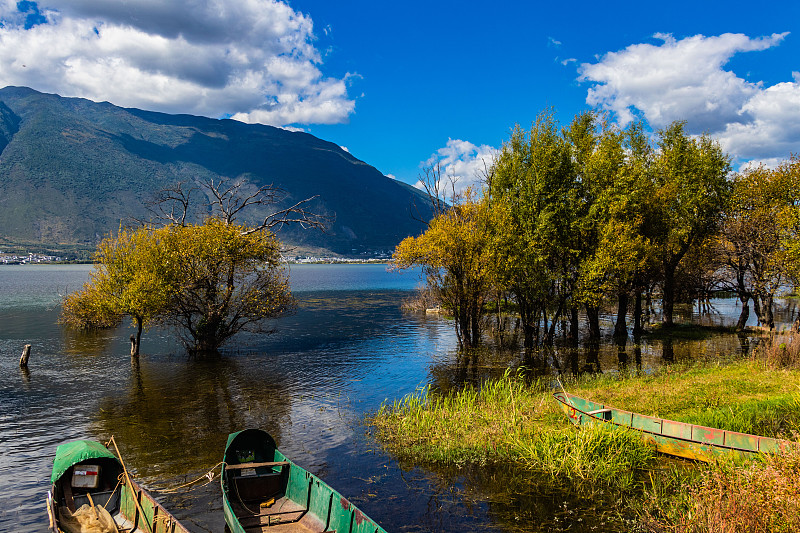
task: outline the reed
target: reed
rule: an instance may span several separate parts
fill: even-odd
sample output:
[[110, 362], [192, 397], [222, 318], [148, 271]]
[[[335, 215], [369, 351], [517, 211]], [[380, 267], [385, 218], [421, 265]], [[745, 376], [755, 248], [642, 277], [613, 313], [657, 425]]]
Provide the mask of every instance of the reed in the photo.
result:
[[794, 333], [785, 333], [783, 334], [773, 334], [762, 338], [758, 346], [752, 353], [752, 358], [757, 361], [761, 362], [769, 368], [778, 369], [800, 369], [800, 334]]
[[795, 447], [781, 455], [767, 456], [743, 465], [730, 462], [712, 464], [702, 470], [699, 474], [676, 481], [678, 477], [673, 477], [671, 495], [662, 490], [669, 485], [663, 482], [652, 488], [641, 512], [641, 525], [647, 531], [665, 533], [787, 532], [800, 531], [800, 448]]
[[629, 430], [618, 430], [605, 425], [595, 425], [579, 429], [571, 427], [553, 431], [539, 433], [535, 438], [518, 442], [516, 448], [517, 461], [530, 469], [550, 476], [552, 480], [567, 480], [575, 487], [580, 488], [587, 484], [594, 485], [599, 483], [620, 490], [631, 490], [637, 483], [637, 477], [654, 463], [656, 451], [642, 439], [640, 434]]
[[401, 456], [425, 463], [463, 463], [511, 462], [549, 477], [552, 482], [566, 481], [576, 486], [599, 483], [626, 490], [633, 485], [637, 472], [643, 470], [654, 458], [654, 451], [634, 432], [613, 430], [601, 426], [581, 429], [571, 427], [554, 408], [549, 388], [541, 381], [527, 385], [519, 376], [507, 372], [503, 378], [488, 382], [480, 388], [468, 387], [454, 394], [438, 395], [426, 387], [390, 404], [385, 403], [370, 420], [389, 449]]

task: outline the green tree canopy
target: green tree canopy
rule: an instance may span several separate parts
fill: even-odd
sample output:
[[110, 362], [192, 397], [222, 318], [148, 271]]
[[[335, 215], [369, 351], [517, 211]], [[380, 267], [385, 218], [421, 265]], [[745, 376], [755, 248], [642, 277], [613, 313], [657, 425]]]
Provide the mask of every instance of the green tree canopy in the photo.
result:
[[654, 216], [649, 219], [648, 236], [656, 246], [663, 277], [663, 306], [664, 324], [670, 327], [673, 323], [673, 312], [675, 297], [675, 273], [680, 262], [692, 245], [716, 232], [730, 191], [730, 183], [727, 178], [731, 168], [729, 156], [724, 153], [718, 143], [704, 135], [697, 139], [691, 137], [685, 131], [683, 122], [675, 122], [658, 132], [658, 148], [653, 167], [654, 195], [652, 204]]
[[279, 242], [269, 231], [252, 232], [249, 227], [210, 217], [203, 224], [169, 225], [160, 228], [144, 227], [120, 232], [103, 240], [98, 249], [96, 269], [83, 289], [68, 296], [63, 304], [62, 322], [79, 327], [106, 327], [116, 324], [122, 316], [130, 316], [138, 329], [133, 355], [137, 355], [142, 328], [155, 324], [174, 326], [189, 349], [200, 352], [214, 352], [240, 330], [265, 331], [264, 320], [281, 316], [294, 308], [285, 269], [279, 264]]
[[580, 194], [569, 143], [560, 132], [552, 114], [542, 113], [528, 132], [517, 126], [499, 154], [491, 170], [487, 193], [491, 207], [494, 226], [492, 248], [499, 283], [513, 294], [519, 307], [524, 333], [524, 343], [529, 349], [532, 345], [541, 319], [546, 317], [548, 306], [556, 302], [560, 311], [569, 295], [567, 288], [577, 254], [573, 246], [577, 200]]

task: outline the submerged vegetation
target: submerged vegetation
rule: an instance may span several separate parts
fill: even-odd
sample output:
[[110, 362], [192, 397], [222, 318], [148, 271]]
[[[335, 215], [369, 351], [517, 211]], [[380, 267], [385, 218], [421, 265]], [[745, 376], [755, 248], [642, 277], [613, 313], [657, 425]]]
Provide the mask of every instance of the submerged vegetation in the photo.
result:
[[604, 307], [617, 306], [614, 336], [626, 336], [630, 314], [634, 335], [642, 333], [644, 306], [659, 299], [663, 326], [673, 328], [675, 303], [706, 302], [718, 290], [734, 294], [743, 305], [736, 329], [745, 329], [752, 305], [760, 327], [774, 328], [774, 298], [795, 287], [800, 277], [800, 199], [796, 185], [800, 179], [800, 159], [794, 155], [771, 170], [762, 166], [731, 173], [731, 159], [709, 136], [690, 136], [682, 122], [675, 122], [649, 136], [643, 123], [633, 123], [622, 129], [595, 112], [578, 113], [569, 125], [560, 126], [551, 113], [543, 112], [527, 131], [517, 126], [491, 162], [487, 160], [482, 191], [460, 191], [454, 176], [443, 176], [437, 166], [425, 170], [421, 180], [436, 208], [424, 234], [406, 239], [394, 250], [393, 263], [398, 268], [421, 266], [431, 289], [453, 320], [461, 347], [474, 347], [480, 343], [482, 319], [491, 307], [513, 304], [526, 350], [552, 343], [558, 331], [577, 340], [580, 312], [585, 313], [587, 335], [595, 341], [601, 337], [599, 314]]

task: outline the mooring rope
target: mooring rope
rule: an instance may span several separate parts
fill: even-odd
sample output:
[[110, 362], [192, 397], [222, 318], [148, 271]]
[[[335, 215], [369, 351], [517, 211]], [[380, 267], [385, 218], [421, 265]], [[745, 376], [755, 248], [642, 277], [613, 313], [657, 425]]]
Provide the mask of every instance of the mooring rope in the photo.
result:
[[192, 490], [196, 488], [206, 486], [215, 480], [215, 470], [225, 462], [219, 462], [211, 468], [208, 472], [193, 480], [178, 486], [169, 488], [153, 490], [153, 492], [164, 493], [173, 493], [183, 488], [188, 487], [204, 479], [208, 480], [203, 484], [192, 487], [188, 490]]

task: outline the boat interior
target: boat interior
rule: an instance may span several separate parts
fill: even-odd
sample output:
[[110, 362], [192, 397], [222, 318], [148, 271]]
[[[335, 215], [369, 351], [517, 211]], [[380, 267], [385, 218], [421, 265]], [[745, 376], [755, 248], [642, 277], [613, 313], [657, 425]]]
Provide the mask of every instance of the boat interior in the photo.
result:
[[277, 533], [282, 531], [321, 532], [325, 529], [316, 517], [308, 513], [309, 501], [303, 506], [287, 497], [286, 492], [292, 464], [276, 456], [275, 444], [270, 437], [262, 432], [245, 432], [238, 435], [228, 448], [225, 458], [226, 463], [224, 484], [227, 488], [228, 499], [232, 509], [243, 529], [248, 533], [266, 531]]
[[119, 511], [120, 501], [120, 493], [118, 482], [122, 469], [116, 460], [109, 458], [93, 458], [74, 465], [67, 470], [55, 484], [53, 496], [58, 507], [67, 508], [72, 514], [84, 504], [90, 504], [89, 494], [95, 504], [105, 507], [113, 517]]

